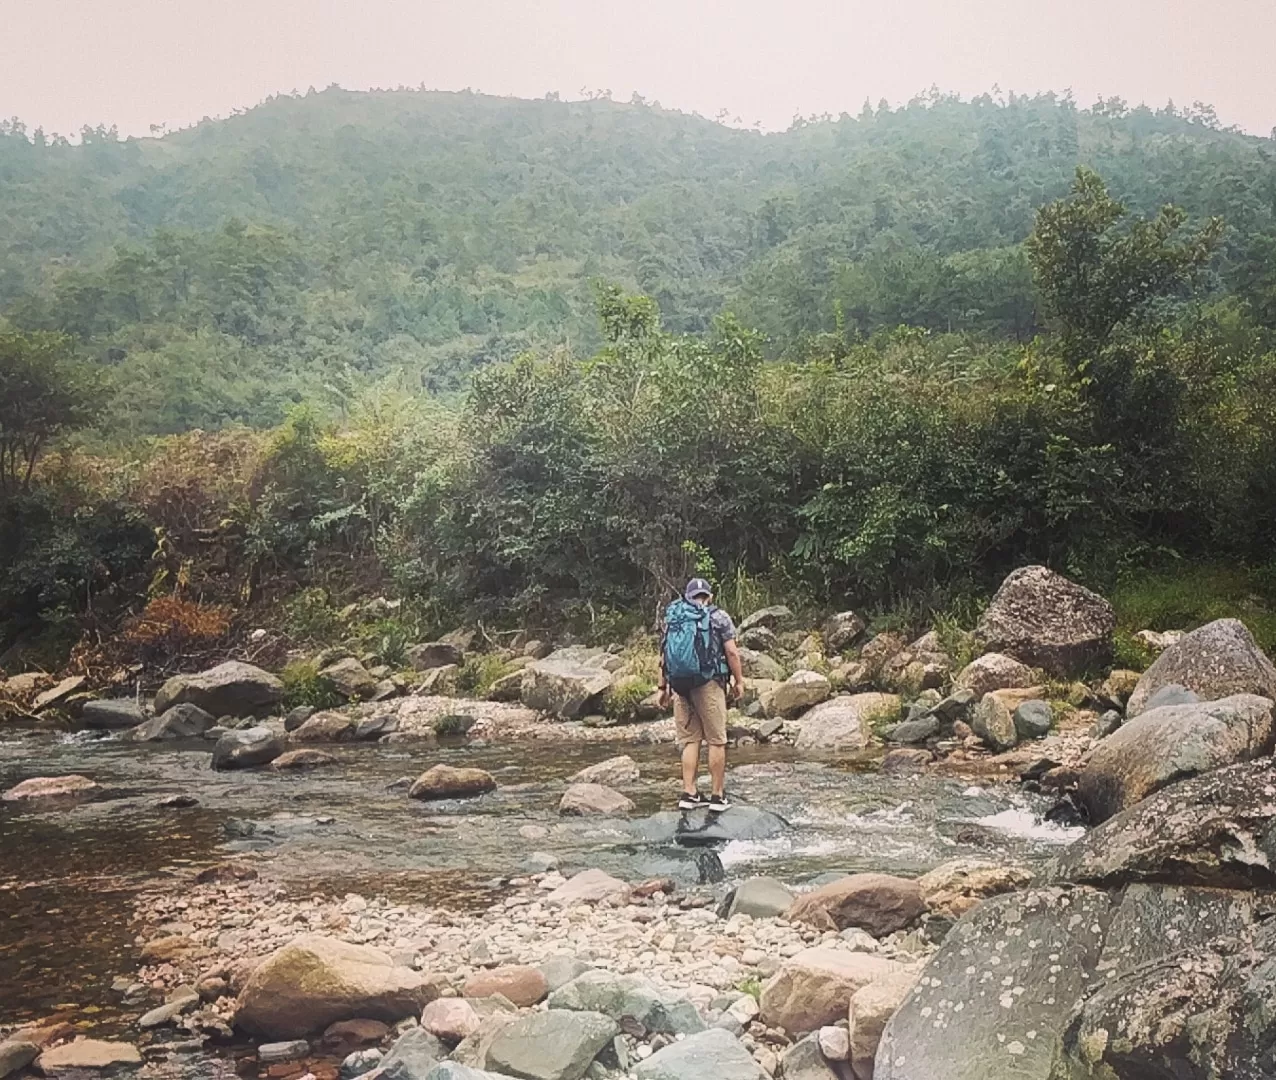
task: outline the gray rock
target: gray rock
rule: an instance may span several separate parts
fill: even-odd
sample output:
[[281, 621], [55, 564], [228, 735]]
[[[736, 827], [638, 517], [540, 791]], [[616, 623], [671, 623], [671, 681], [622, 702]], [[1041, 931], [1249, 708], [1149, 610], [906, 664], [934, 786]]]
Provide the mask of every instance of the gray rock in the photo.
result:
[[615, 1022], [608, 1017], [597, 1013], [552, 1009], [548, 1011], [526, 1014], [502, 1027], [493, 1038], [486, 1054], [486, 1065], [491, 1070], [524, 1080], [580, 1080], [597, 1054], [619, 1033]]
[[435, 1066], [447, 1057], [447, 1048], [433, 1035], [418, 1026], [409, 1030], [399, 1037], [380, 1064], [379, 1080], [424, 1080]]
[[827, 678], [817, 672], [806, 670], [799, 670], [774, 690], [765, 701], [766, 710], [768, 717], [794, 718], [828, 699], [831, 694], [831, 684]]
[[216, 770], [228, 770], [252, 767], [269, 763], [284, 753], [286, 748], [283, 740], [268, 728], [258, 727], [244, 730], [227, 732], [214, 745], [211, 767]]
[[1193, 691], [1203, 700], [1214, 700], [1245, 693], [1276, 699], [1276, 668], [1258, 646], [1243, 623], [1235, 619], [1220, 619], [1194, 630], [1165, 650], [1140, 678], [1127, 705], [1127, 717], [1133, 717], [1148, 709], [1153, 695], [1165, 685], [1175, 684]]
[[375, 741], [398, 731], [399, 727], [399, 720], [394, 714], [386, 712], [359, 720], [353, 729], [352, 736], [355, 741]]
[[859, 694], [839, 696], [818, 705], [802, 715], [796, 746], [799, 750], [852, 750], [865, 748], [872, 737], [873, 726], [882, 717], [898, 716], [901, 701], [897, 695], [871, 692]]
[[299, 728], [315, 714], [316, 710], [310, 706], [298, 706], [290, 711], [285, 717], [284, 724], [285, 731], [292, 732]]
[[885, 1027], [876, 1057], [874, 1080], [1048, 1080], [1075, 1001], [1102, 983], [1094, 973], [1112, 914], [1108, 894], [1092, 889], [1039, 889], [989, 899], [962, 917], [927, 964], [916, 987]]
[[117, 699], [98, 699], [85, 702], [81, 712], [81, 720], [89, 728], [104, 730], [115, 730], [138, 727], [148, 718], [144, 712], [133, 698], [119, 698]]
[[148, 1029], [162, 1026], [172, 1022], [183, 1013], [194, 1007], [200, 1000], [199, 995], [187, 985], [178, 989], [166, 1003], [147, 1012], [138, 1020], [139, 1028]]
[[163, 685], [154, 700], [154, 711], [161, 714], [174, 705], [188, 703], [196, 705], [212, 716], [268, 716], [282, 700], [284, 692], [282, 682], [274, 675], [250, 664], [237, 661], [229, 661], [199, 674], [174, 676]]
[[551, 956], [537, 966], [546, 979], [548, 987], [551, 993], [585, 973], [594, 969], [591, 965], [571, 956]]
[[961, 688], [941, 700], [931, 708], [931, 714], [943, 724], [950, 724], [960, 719], [965, 719], [978, 697], [973, 690]]
[[1276, 762], [1267, 758], [1214, 771], [1171, 785], [1088, 832], [1057, 856], [1049, 872], [1050, 880], [1117, 887], [1134, 882], [1174, 881], [1185, 884], [1236, 889], [1276, 889], [1276, 820], [1273, 816], [1273, 803], [1276, 798]]
[[1019, 704], [1014, 711], [1013, 718], [1015, 729], [1019, 737], [1024, 739], [1041, 738], [1049, 734], [1053, 723], [1053, 710], [1048, 702], [1037, 699], [1032, 699]]
[[755, 628], [765, 628], [772, 631], [789, 629], [794, 622], [793, 612], [785, 605], [774, 605], [756, 611], [743, 619], [738, 626], [738, 632], [742, 634]]
[[293, 1040], [289, 1041], [263, 1044], [258, 1047], [257, 1054], [260, 1063], [267, 1064], [290, 1061], [305, 1057], [310, 1051], [309, 1043], [305, 1040]]
[[371, 1071], [379, 1066], [385, 1055], [380, 1049], [373, 1048], [352, 1052], [342, 1062], [339, 1073], [340, 1080], [351, 1080]]
[[0, 1042], [0, 1080], [19, 1072], [32, 1063], [40, 1055], [40, 1046], [17, 1037]]
[[634, 975], [623, 975], [603, 970], [589, 970], [550, 994], [548, 1002], [550, 1010], [561, 1009], [587, 1013], [598, 1013], [617, 1021], [626, 1018], [634, 1019], [650, 1033], [689, 1034], [704, 1030], [705, 1025], [696, 1007], [688, 1000], [664, 994], [646, 980]]
[[170, 708], [160, 715], [150, 718], [133, 730], [130, 737], [136, 741], [160, 741], [203, 737], [217, 722], [210, 714], [192, 704], [180, 704]]
[[425, 1075], [424, 1080], [504, 1080], [504, 1078], [489, 1072], [464, 1065], [454, 1061], [444, 1061], [436, 1065]]
[[1122, 726], [1124, 719], [1121, 713], [1116, 710], [1108, 710], [1096, 719], [1089, 732], [1091, 738], [1101, 740], [1112, 734]]
[[377, 681], [367, 670], [359, 660], [353, 657], [346, 657], [322, 669], [318, 676], [327, 683], [335, 693], [349, 700], [363, 700], [369, 698], [376, 691]]
[[784, 671], [780, 664], [770, 656], [765, 653], [740, 645], [739, 650], [743, 674], [747, 679], [756, 680], [765, 680], [779, 682], [784, 679]]
[[1176, 781], [1269, 753], [1276, 733], [1273, 727], [1273, 702], [1267, 698], [1242, 694], [1220, 700], [1158, 708], [1138, 715], [1099, 743], [1081, 774], [1077, 794], [1094, 823], [1101, 822]]
[[922, 743], [938, 734], [940, 729], [940, 722], [933, 716], [927, 716], [917, 719], [910, 719], [893, 727], [886, 735], [887, 741], [908, 745], [913, 745]]
[[830, 654], [840, 653], [854, 643], [865, 631], [866, 625], [863, 619], [852, 610], [832, 615], [824, 624], [822, 631], [826, 650]]
[[635, 839], [648, 844], [679, 844], [685, 846], [702, 846], [736, 840], [762, 840], [790, 832], [789, 824], [776, 814], [737, 802], [728, 813], [715, 815], [704, 811], [683, 812], [667, 811], [625, 823], [624, 827]]
[[522, 702], [529, 708], [563, 719], [575, 719], [597, 712], [604, 696], [612, 684], [612, 674], [598, 663], [610, 658], [603, 651], [570, 647], [558, 650], [545, 659], [527, 664], [521, 686]]
[[973, 732], [977, 735], [991, 748], [997, 751], [1003, 751], [1013, 748], [1018, 742], [1018, 732], [1014, 721], [1013, 708], [1003, 697], [999, 696], [1002, 692], [995, 691], [984, 695], [971, 714], [970, 725]]
[[1171, 683], [1160, 687], [1147, 699], [1142, 711], [1148, 711], [1165, 706], [1193, 704], [1197, 703], [1202, 699], [1196, 693], [1178, 684]]
[[796, 894], [783, 883], [771, 877], [754, 877], [745, 880], [736, 889], [727, 913], [728, 917], [737, 914], [745, 914], [754, 918], [777, 917], [783, 915], [791, 906]]
[[1111, 605], [1101, 596], [1044, 567], [1028, 566], [1012, 572], [1004, 581], [976, 626], [975, 637], [987, 650], [1004, 653], [1030, 666], [1040, 667], [1055, 675], [1068, 675], [1103, 666], [1110, 660], [1116, 619]]
[[737, 638], [739, 645], [764, 653], [770, 653], [779, 649], [780, 645], [779, 639], [773, 630], [763, 626], [756, 626], [740, 632]]
[[406, 657], [409, 664], [414, 670], [424, 671], [461, 664], [463, 660], [463, 650], [453, 643], [440, 641], [418, 644], [406, 649]]
[[785, 1080], [842, 1080], [841, 1076], [827, 1060], [819, 1048], [819, 1032], [812, 1032], [798, 1041], [785, 1052], [782, 1059], [782, 1073]]
[[767, 1080], [767, 1075], [740, 1042], [727, 1031], [715, 1027], [663, 1048], [635, 1067], [634, 1074], [638, 1080]]
[[973, 701], [994, 690], [1010, 688], [1019, 688], [1032, 686], [1036, 680], [1031, 668], [1010, 656], [994, 652], [976, 658], [957, 675], [955, 685], [958, 689], [971, 691]]

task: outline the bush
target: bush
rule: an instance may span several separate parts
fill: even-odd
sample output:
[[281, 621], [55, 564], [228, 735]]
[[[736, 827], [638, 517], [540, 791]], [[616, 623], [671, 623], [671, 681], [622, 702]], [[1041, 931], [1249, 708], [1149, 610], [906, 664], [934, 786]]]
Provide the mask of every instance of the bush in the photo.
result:
[[447, 714], [438, 717], [434, 722], [433, 729], [436, 735], [442, 737], [467, 735], [476, 722], [474, 717], [463, 714]]
[[347, 703], [328, 681], [320, 676], [318, 667], [310, 660], [292, 661], [284, 667], [280, 677], [284, 687], [284, 704], [288, 709], [305, 706], [320, 710], [335, 708]]
[[622, 681], [608, 694], [604, 703], [603, 712], [608, 719], [615, 723], [621, 724], [637, 722], [640, 718], [641, 705], [656, 689], [655, 682], [637, 677], [632, 677]]
[[510, 671], [508, 663], [497, 653], [473, 654], [466, 657], [457, 674], [456, 684], [458, 693], [478, 698], [486, 698], [494, 683]]
[[152, 599], [140, 614], [125, 621], [118, 636], [125, 655], [147, 664], [164, 668], [175, 661], [190, 661], [209, 657], [223, 645], [230, 627], [233, 613], [229, 607], [218, 605], [207, 605], [175, 596]]

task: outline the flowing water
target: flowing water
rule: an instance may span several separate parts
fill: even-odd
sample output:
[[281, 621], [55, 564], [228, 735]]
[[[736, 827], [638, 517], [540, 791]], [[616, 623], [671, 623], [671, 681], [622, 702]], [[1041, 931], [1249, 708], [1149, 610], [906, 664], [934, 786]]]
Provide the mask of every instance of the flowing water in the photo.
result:
[[[86, 800], [53, 806], [0, 803], [0, 1026], [67, 1009], [109, 1031], [119, 1000], [110, 983], [137, 970], [137, 928], [130, 923], [136, 893], [237, 853], [256, 852], [261, 874], [300, 894], [374, 892], [402, 899], [461, 907], [486, 906], [535, 851], [554, 856], [565, 874], [593, 865], [629, 879], [668, 874], [685, 886], [732, 881], [760, 872], [798, 883], [836, 872], [871, 870], [916, 874], [959, 854], [1037, 863], [1076, 834], [1041, 821], [1046, 803], [1008, 784], [984, 786], [932, 776], [882, 777], [861, 761], [812, 761], [782, 747], [755, 746], [732, 750], [728, 788], [741, 809], [736, 816], [738, 838], [703, 846], [668, 809], [677, 793], [677, 761], [673, 747], [533, 742], [478, 747], [399, 743], [328, 747], [341, 764], [304, 775], [281, 775], [268, 770], [213, 773], [208, 743], [133, 744], [120, 739], [7, 728], [0, 732], [0, 791], [30, 776], [82, 773], [102, 787]], [[639, 806], [634, 821], [560, 818], [555, 811], [567, 777], [583, 767], [618, 753], [630, 753], [642, 768], [643, 782], [625, 789]], [[501, 786], [478, 800], [420, 803], [409, 799], [402, 781], [439, 762], [487, 768]], [[175, 796], [191, 796], [198, 804], [182, 809], [161, 805]], [[752, 808], [779, 815], [785, 828]], [[518, 830], [538, 826], [534, 840]]]

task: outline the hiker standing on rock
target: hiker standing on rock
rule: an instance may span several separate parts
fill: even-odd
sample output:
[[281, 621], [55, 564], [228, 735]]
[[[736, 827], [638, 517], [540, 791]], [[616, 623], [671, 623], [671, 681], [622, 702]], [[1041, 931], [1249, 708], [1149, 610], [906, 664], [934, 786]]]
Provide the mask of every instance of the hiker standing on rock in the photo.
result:
[[[717, 814], [730, 807], [725, 795], [725, 785], [728, 701], [738, 701], [743, 692], [743, 676], [734, 623], [728, 614], [712, 604], [712, 591], [708, 581], [696, 577], [687, 584], [682, 598], [669, 603], [664, 615], [661, 656], [660, 704], [666, 709], [672, 698], [677, 739], [681, 749], [682, 791], [678, 806], [683, 810], [705, 808]], [[708, 800], [697, 789], [701, 743], [707, 744], [711, 791]]]

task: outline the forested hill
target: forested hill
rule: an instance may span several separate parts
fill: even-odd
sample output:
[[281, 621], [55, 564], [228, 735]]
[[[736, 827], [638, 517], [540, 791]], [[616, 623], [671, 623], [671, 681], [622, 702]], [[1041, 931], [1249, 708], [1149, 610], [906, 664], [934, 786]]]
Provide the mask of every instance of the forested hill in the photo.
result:
[[18, 329], [61, 329], [76, 336], [87, 355], [110, 365], [118, 393], [111, 420], [121, 435], [279, 421], [289, 401], [343, 397], [364, 377], [403, 370], [412, 385], [450, 390], [478, 363], [565, 341], [585, 351], [597, 344], [591, 281], [605, 278], [653, 296], [671, 329], [699, 331], [727, 306], [765, 334], [778, 354], [816, 332], [859, 333], [898, 323], [1024, 339], [1037, 329], [1033, 286], [1022, 248], [1038, 205], [1065, 194], [1079, 162], [1094, 166], [1132, 210], [1145, 213], [1173, 201], [1197, 218], [1220, 214], [1228, 227], [1215, 285], [1247, 302], [1259, 322], [1276, 324], [1276, 144], [1223, 130], [1207, 115], [1125, 108], [1114, 101], [1087, 111], [1054, 96], [963, 102], [934, 95], [908, 106], [797, 124], [785, 133], [762, 135], [640, 103], [532, 101], [433, 92], [332, 91], [278, 98], [246, 113], [159, 138], [119, 141], [108, 130], [88, 131], [78, 146], [7, 124], [0, 134], [0, 312]]

